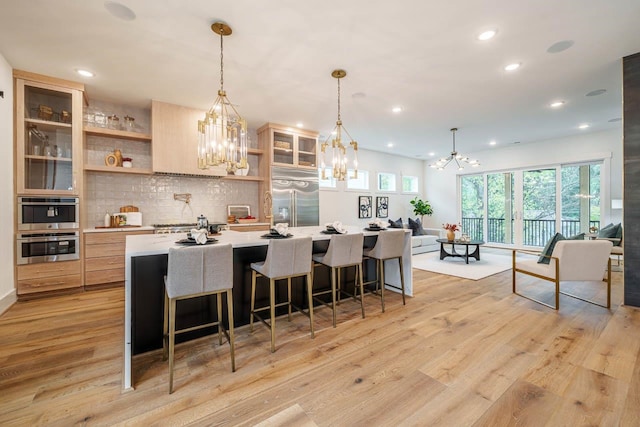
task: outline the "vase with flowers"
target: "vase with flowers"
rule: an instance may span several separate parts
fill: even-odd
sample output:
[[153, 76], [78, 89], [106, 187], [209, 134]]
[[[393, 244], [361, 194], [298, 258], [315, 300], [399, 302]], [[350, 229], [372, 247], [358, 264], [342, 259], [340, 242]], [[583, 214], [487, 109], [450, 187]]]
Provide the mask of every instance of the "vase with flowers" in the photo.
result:
[[456, 240], [455, 239], [455, 232], [460, 230], [461, 228], [460, 224], [450, 223], [445, 223], [447, 224], [443, 224], [443, 228], [448, 231], [447, 232], [447, 240], [452, 241]]

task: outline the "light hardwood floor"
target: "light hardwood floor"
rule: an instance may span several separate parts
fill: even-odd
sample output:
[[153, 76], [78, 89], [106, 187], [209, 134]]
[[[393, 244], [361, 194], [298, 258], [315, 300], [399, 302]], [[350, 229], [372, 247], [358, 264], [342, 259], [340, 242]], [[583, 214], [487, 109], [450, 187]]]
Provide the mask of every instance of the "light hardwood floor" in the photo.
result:
[[[407, 425], [434, 426], [638, 426], [640, 421], [640, 310], [622, 306], [622, 273], [614, 273], [613, 304], [611, 311], [563, 296], [559, 313], [511, 293], [511, 271], [474, 281], [414, 270], [415, 297], [402, 306], [399, 295], [387, 292], [387, 312], [381, 314], [379, 301], [372, 296], [366, 298], [367, 319], [359, 318], [359, 304], [349, 300], [340, 305], [337, 329], [332, 329], [329, 309], [316, 310], [316, 339], [309, 339], [308, 319], [298, 314], [290, 324], [283, 318], [278, 320], [277, 352], [270, 354], [268, 330], [259, 325], [253, 334], [246, 328], [237, 328], [236, 373], [231, 373], [227, 345], [218, 346], [212, 337], [176, 346], [175, 393], [168, 395], [168, 367], [158, 352], [137, 356], [134, 361], [136, 391], [121, 394], [121, 376], [123, 340], [123, 289], [112, 289], [17, 303], [0, 317], [0, 425], [192, 425], [384, 426]], [[604, 299], [604, 292], [587, 289], [583, 292]]]

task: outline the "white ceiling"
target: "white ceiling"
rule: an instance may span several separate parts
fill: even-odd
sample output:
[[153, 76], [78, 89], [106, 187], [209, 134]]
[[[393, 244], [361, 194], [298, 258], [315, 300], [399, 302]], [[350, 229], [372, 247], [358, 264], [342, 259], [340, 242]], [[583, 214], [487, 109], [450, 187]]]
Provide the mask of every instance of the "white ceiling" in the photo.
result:
[[[488, 141], [496, 140], [497, 147], [620, 127], [608, 120], [621, 117], [621, 58], [640, 51], [640, 0], [450, 0], [446, 3], [421, 0], [326, 0], [321, 2], [294, 0], [253, 1], [249, 0], [122, 0], [137, 16], [132, 22], [119, 19], [108, 13], [102, 0], [0, 0], [0, 52], [14, 68], [84, 82], [90, 99], [108, 100], [148, 107], [151, 99], [204, 109], [210, 108], [219, 86], [219, 36], [210, 31], [210, 24], [219, 20], [230, 24], [234, 33], [224, 40], [225, 90], [253, 129], [268, 121], [285, 124], [304, 123], [304, 127], [328, 135], [336, 121], [337, 83], [330, 75], [334, 68], [343, 68], [349, 73], [342, 81], [342, 118], [347, 130], [363, 148], [389, 152], [388, 142], [396, 144], [392, 151], [412, 157], [428, 158], [429, 151], [444, 157], [451, 149], [450, 127], [458, 127], [457, 148], [463, 152], [489, 149]], [[575, 41], [571, 48], [559, 53], [546, 53], [551, 44], [566, 40]], [[487, 43], [476, 40], [477, 34], [487, 28], [498, 28], [498, 35]], [[92, 79], [82, 78], [73, 71], [78, 68], [86, 68], [96, 73]], [[502, 68], [510, 62], [522, 62], [521, 69], [508, 74]], [[549, 102], [560, 99], [567, 103], [560, 109], [549, 109]], [[588, 91], [607, 89], [604, 95], [587, 97]], [[395, 104], [405, 108], [401, 115], [390, 112]], [[579, 123], [590, 123], [590, 129], [578, 130]]]

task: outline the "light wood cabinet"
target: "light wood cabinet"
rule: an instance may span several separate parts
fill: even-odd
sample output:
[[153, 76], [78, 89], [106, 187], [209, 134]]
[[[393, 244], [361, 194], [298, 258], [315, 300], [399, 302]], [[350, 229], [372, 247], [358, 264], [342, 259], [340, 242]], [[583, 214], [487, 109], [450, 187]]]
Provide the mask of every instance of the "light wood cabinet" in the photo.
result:
[[15, 81], [15, 123], [16, 187], [18, 195], [77, 195], [81, 193], [82, 104], [84, 85], [76, 83], [18, 70], [14, 70], [13, 74]]
[[243, 232], [258, 231], [268, 231], [270, 228], [269, 224], [263, 224], [258, 223], [254, 224], [228, 224], [229, 229], [235, 231]]
[[[152, 168], [138, 167], [130, 167], [132, 168], [108, 166], [103, 163], [89, 161], [86, 156], [92, 139], [96, 137], [113, 139], [117, 146], [124, 149], [126, 155], [126, 149], [124, 146], [128, 143], [133, 143], [144, 144], [149, 157], [151, 152], [151, 143], [152, 139], [150, 134], [128, 131], [113, 129], [85, 126], [84, 129], [85, 150], [84, 171], [135, 174], [153, 174]], [[136, 164], [134, 158], [134, 165]]]
[[116, 231], [93, 233], [84, 233], [84, 267], [85, 275], [84, 284], [86, 289], [99, 286], [115, 286], [124, 285], [125, 275], [125, 254], [126, 236], [130, 235], [147, 234], [153, 234], [151, 230], [134, 230], [130, 231]]
[[77, 288], [82, 289], [81, 264], [81, 260], [71, 261], [22, 265], [17, 266], [16, 270], [17, 274], [17, 293], [18, 297], [31, 295], [44, 292], [66, 290]]
[[267, 123], [258, 129], [258, 135], [260, 146], [270, 147], [270, 153], [271, 163], [276, 166], [282, 166], [309, 169], [317, 169], [318, 133], [313, 131], [299, 129], [282, 125]]
[[[205, 112], [200, 110], [153, 100], [152, 105], [152, 129], [153, 145], [152, 149], [153, 167], [154, 172], [177, 174], [212, 176], [219, 176], [221, 170], [207, 169], [199, 169], [197, 160], [198, 136], [197, 127], [198, 121], [203, 119]], [[243, 181], [251, 181], [264, 182], [262, 171], [263, 167], [261, 158], [259, 160], [258, 172], [250, 170], [248, 176], [234, 175], [227, 175], [222, 178]], [[263, 158], [264, 150], [259, 148], [249, 148], [248, 155]]]

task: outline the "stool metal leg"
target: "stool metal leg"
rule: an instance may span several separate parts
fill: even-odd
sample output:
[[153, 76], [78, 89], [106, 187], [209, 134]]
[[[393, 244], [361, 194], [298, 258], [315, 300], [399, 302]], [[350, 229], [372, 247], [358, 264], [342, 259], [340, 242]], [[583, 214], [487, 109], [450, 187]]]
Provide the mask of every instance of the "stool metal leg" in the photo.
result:
[[175, 326], [176, 304], [176, 299], [170, 299], [169, 308], [169, 361], [170, 379], [169, 378], [170, 395], [173, 391], [174, 364], [175, 335]]
[[[313, 284], [312, 279], [312, 274], [310, 273], [306, 275], [307, 289], [308, 296], [309, 312], [310, 324], [311, 334], [311, 338], [315, 338], [314, 331], [314, 326], [313, 303], [312, 288]], [[335, 294], [334, 296], [334, 302], [335, 300]]]
[[275, 352], [275, 293], [275, 280], [272, 278], [270, 278], [270, 319], [271, 341], [271, 353]]
[[254, 313], [255, 305], [256, 283], [256, 271], [252, 269], [251, 284], [251, 297], [250, 318], [250, 331], [253, 332], [253, 327]]
[[291, 295], [291, 277], [287, 277], [287, 286], [288, 308], [288, 321], [291, 322], [292, 318], [292, 314]]
[[[230, 351], [232, 372], [235, 372], [235, 345], [234, 326], [233, 303], [233, 295], [231, 290], [227, 290], [226, 293], [227, 297], [228, 315], [228, 323]], [[220, 321], [219, 327], [223, 324]], [[219, 314], [219, 320], [220, 320], [221, 314]]]
[[[363, 282], [363, 278], [362, 263], [361, 263], [357, 265], [356, 274], [356, 276], [358, 276], [360, 291], [360, 298], [361, 304], [362, 316], [363, 320], [365, 318], [364, 297]], [[357, 292], [357, 287], [358, 287], [357, 283], [358, 282], [354, 283], [354, 299]]]
[[168, 356], [168, 343], [169, 335], [168, 337], [169, 329], [169, 301], [167, 293], [165, 287], [164, 298], [164, 303], [163, 326], [163, 360], [167, 360]]
[[403, 264], [402, 257], [398, 257], [400, 272], [402, 295], [403, 305], [406, 305], [405, 298], [405, 284], [404, 279]]
[[378, 260], [379, 265], [380, 267], [379, 272], [380, 292], [381, 298], [382, 312], [386, 311], [385, 310], [385, 304], [384, 293], [385, 285], [384, 260]]
[[222, 301], [221, 294], [217, 292], [216, 296], [217, 308], [217, 314], [216, 318], [218, 323], [218, 331], [219, 345], [222, 345], [222, 334], [223, 336], [222, 330], [223, 326], [222, 321]]
[[336, 328], [336, 288], [337, 290], [336, 281], [336, 271], [337, 269], [332, 267], [331, 270], [331, 288], [332, 300], [333, 322], [333, 327]]

